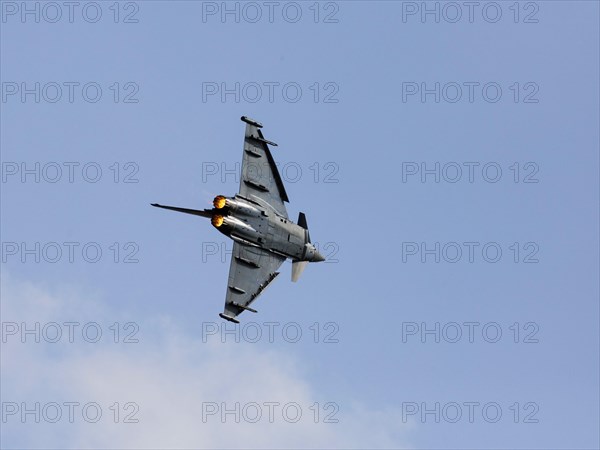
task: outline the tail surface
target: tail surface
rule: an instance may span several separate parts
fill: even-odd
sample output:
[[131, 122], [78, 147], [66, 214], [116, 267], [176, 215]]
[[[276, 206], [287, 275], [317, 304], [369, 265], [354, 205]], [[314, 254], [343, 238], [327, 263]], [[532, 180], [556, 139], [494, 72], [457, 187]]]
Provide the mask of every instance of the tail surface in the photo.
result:
[[207, 209], [203, 210], [197, 210], [177, 207], [160, 205], [156, 203], [152, 203], [151, 206], [170, 210], [199, 216], [204, 217], [211, 218], [213, 214], [212, 210]]

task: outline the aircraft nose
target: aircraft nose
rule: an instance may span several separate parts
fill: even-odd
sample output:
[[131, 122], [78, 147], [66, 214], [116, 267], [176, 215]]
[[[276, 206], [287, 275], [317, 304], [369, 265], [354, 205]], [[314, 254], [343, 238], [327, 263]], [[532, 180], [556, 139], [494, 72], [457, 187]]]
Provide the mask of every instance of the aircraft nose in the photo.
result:
[[313, 255], [312, 261], [315, 262], [320, 262], [325, 261], [325, 257], [320, 254], [319, 252], [315, 250], [314, 257]]

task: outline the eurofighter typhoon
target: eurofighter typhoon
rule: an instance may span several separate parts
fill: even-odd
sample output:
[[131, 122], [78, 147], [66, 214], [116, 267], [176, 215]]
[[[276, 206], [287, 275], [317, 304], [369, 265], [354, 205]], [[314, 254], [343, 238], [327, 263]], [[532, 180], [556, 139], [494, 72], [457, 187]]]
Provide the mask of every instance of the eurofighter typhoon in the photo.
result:
[[318, 262], [326, 260], [311, 242], [305, 215], [300, 211], [297, 224], [289, 220], [284, 202], [289, 202], [282, 180], [269, 148], [278, 145], [264, 138], [261, 130], [262, 124], [243, 115], [240, 119], [246, 123], [240, 181], [239, 193], [232, 197], [219, 195], [214, 198], [212, 209], [198, 210], [153, 204], [152, 206], [208, 218], [216, 229], [234, 241], [223, 313], [219, 314], [221, 318], [239, 324], [237, 316], [245, 311], [258, 312], [250, 306], [263, 291], [280, 273], [276, 271], [287, 258], [292, 259], [292, 281], [297, 281], [308, 262]]

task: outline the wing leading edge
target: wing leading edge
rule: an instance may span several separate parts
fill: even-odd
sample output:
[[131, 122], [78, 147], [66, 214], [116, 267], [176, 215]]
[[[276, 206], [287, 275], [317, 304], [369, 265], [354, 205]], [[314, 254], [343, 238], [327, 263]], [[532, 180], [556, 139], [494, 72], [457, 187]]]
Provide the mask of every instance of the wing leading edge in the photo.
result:
[[246, 310], [256, 312], [250, 305], [279, 274], [277, 270], [286, 259], [261, 248], [249, 246], [234, 242], [230, 266], [227, 290], [224, 311], [220, 316], [227, 320], [238, 323], [237, 316]]
[[287, 211], [284, 203], [289, 201], [284, 185], [268, 145], [278, 145], [265, 139], [260, 129], [263, 125], [243, 115], [242, 119], [246, 124], [243, 155], [239, 190], [239, 194], [261, 204], [265, 204], [273, 209], [281, 216], [287, 218]]
[[[286, 207], [284, 203], [289, 201], [284, 185], [268, 145], [278, 145], [266, 139], [260, 129], [263, 125], [243, 115], [242, 119], [246, 124], [239, 191], [239, 195], [255, 202], [283, 217], [288, 218]], [[286, 258], [259, 247], [245, 245], [239, 242], [234, 242], [230, 265], [229, 275], [224, 310], [220, 316], [224, 319], [234, 322], [239, 323], [236, 317], [244, 311], [257, 312], [250, 305], [279, 274], [278, 269]]]

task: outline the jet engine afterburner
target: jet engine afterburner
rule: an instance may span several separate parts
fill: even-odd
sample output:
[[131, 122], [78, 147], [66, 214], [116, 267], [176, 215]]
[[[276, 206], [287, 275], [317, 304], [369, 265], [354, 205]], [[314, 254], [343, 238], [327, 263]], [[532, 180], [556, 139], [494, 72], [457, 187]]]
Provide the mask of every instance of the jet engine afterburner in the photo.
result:
[[212, 225], [218, 228], [224, 223], [224, 219], [223, 216], [219, 215], [214, 215], [211, 220]]
[[214, 207], [219, 210], [226, 209], [237, 214], [241, 215], [252, 216], [257, 217], [261, 215], [261, 211], [255, 207], [255, 206], [248, 202], [238, 198], [229, 198], [219, 195], [214, 198], [213, 203]]
[[216, 214], [212, 216], [211, 223], [216, 228], [227, 235], [231, 235], [233, 234], [248, 240], [252, 242], [256, 242], [260, 236], [259, 232], [250, 225], [236, 217], [229, 215], [224, 215]]
[[215, 197], [213, 201], [213, 204], [216, 209], [221, 209], [225, 207], [226, 205], [226, 201], [227, 201], [226, 197], [222, 196], [223, 195], [219, 195]]

